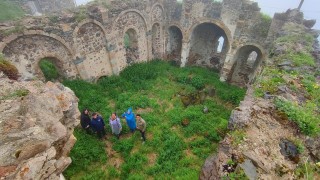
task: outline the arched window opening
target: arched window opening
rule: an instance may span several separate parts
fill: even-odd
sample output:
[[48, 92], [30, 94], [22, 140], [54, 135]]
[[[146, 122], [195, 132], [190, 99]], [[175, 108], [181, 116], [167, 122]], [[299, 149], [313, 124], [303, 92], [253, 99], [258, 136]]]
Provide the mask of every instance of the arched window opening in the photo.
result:
[[247, 59], [247, 66], [251, 68], [253, 68], [256, 60], [257, 60], [258, 55], [256, 51], [252, 51], [249, 55]]
[[138, 40], [136, 31], [133, 29], [128, 29], [124, 35], [124, 47], [126, 51], [126, 60], [127, 64], [131, 64], [137, 61], [139, 58]]
[[162, 45], [161, 42], [161, 35], [160, 26], [157, 22], [157, 24], [154, 24], [152, 28], [152, 52], [153, 58], [161, 58]]
[[230, 78], [230, 82], [239, 86], [243, 86], [244, 87], [253, 82], [256, 75], [257, 70], [262, 61], [262, 52], [258, 47], [251, 45], [247, 45], [242, 47], [237, 51], [237, 52], [234, 58], [235, 58], [235, 62], [233, 66]]
[[59, 60], [58, 60], [55, 58], [44, 58], [39, 61], [39, 66], [44, 77], [46, 81], [57, 81], [61, 80], [63, 76], [62, 75], [59, 71], [61, 65], [59, 65]]
[[221, 36], [218, 40], [218, 44], [217, 49], [216, 48], [217, 53], [221, 53], [223, 49], [224, 45], [224, 41], [225, 41], [224, 37]]
[[225, 30], [216, 24], [207, 22], [196, 25], [192, 32], [190, 44], [190, 48], [187, 65], [191, 66], [195, 65], [196, 66], [204, 66], [212, 68], [216, 70], [220, 71], [223, 66], [226, 57], [226, 53], [229, 46], [227, 36]]
[[171, 26], [168, 31], [169, 35], [169, 38], [167, 48], [168, 57], [167, 58], [176, 62], [179, 64], [181, 63], [181, 58], [182, 42], [182, 38], [183, 38], [181, 30], [177, 27], [175, 26]]

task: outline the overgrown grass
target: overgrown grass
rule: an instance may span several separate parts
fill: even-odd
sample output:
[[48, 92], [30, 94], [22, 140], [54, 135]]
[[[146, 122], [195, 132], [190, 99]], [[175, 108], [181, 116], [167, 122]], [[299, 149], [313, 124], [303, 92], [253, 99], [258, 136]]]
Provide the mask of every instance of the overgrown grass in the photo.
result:
[[[65, 171], [64, 175], [68, 178], [70, 178], [74, 175], [80, 172], [89, 172], [92, 170], [92, 166], [95, 164], [103, 164], [106, 162], [107, 158], [106, 153], [105, 155], [104, 143], [100, 141], [99, 141], [94, 137], [87, 134], [83, 131], [79, 129], [75, 129], [74, 134], [77, 138], [77, 142], [71, 151], [70, 156], [72, 160], [72, 164], [68, 167], [68, 171]], [[94, 171], [91, 173], [89, 173], [84, 176], [83, 179], [93, 179], [90, 177], [94, 177], [96, 178], [100, 177], [104, 177], [104, 173], [100, 171]]]
[[60, 75], [58, 71], [56, 66], [48, 59], [42, 59], [39, 63], [40, 68], [42, 71], [47, 82], [48, 81], [52, 81], [56, 80], [60, 78]]
[[296, 104], [292, 103], [292, 102], [281, 99], [276, 99], [275, 102], [276, 107], [280, 110], [286, 113], [289, 119], [297, 124], [303, 133], [307, 135], [318, 135], [320, 132], [320, 126], [319, 128], [320, 120], [320, 116], [316, 114], [315, 113], [313, 108], [309, 106], [310, 107], [299, 106]]
[[18, 5], [11, 1], [7, 0], [1, 0], [0, 3], [0, 22], [2, 22], [12, 20], [18, 19], [18, 18], [23, 16], [25, 13]]
[[[267, 92], [273, 95], [283, 97], [275, 99], [275, 104], [277, 108], [285, 113], [291, 121], [295, 122], [303, 133], [307, 135], [318, 135], [320, 132], [319, 123], [320, 125], [320, 91], [319, 84], [315, 78], [319, 75], [313, 55], [312, 57], [313, 46], [312, 48], [315, 38], [310, 34], [305, 32], [304, 27], [290, 24], [284, 27], [287, 31], [286, 35], [278, 38], [275, 42], [275, 47], [284, 47], [286, 49], [272, 57], [274, 61], [275, 65], [267, 67], [263, 70], [261, 77], [256, 81], [255, 85], [256, 89], [255, 94], [261, 97]], [[289, 69], [282, 69], [276, 66], [277, 63], [290, 62]], [[293, 98], [282, 98], [285, 97], [291, 97], [299, 97], [296, 102]]]
[[[99, 179], [112, 179], [116, 178], [125, 179], [148, 179], [152, 178], [159, 179], [197, 179], [205, 158], [216, 151], [219, 142], [227, 132], [227, 124], [231, 111], [244, 96], [246, 90], [220, 82], [218, 73], [209, 70], [197, 67], [178, 68], [165, 61], [153, 61], [144, 63], [131, 65], [122, 71], [119, 76], [113, 76], [102, 79], [95, 84], [90, 83], [80, 80], [66, 81], [62, 83], [72, 89], [80, 100], [79, 105], [80, 110], [87, 107], [94, 111], [99, 111], [106, 121], [112, 112], [122, 113], [129, 107], [133, 107], [134, 113], [138, 111], [147, 122], [147, 142], [142, 146], [139, 133], [130, 134], [126, 125], [123, 120], [123, 134], [119, 140], [109, 136], [107, 141], [91, 145], [96, 137], [91, 137], [76, 129], [75, 134], [78, 140], [71, 154], [74, 163], [63, 173], [69, 178], [74, 179], [84, 178]], [[208, 87], [214, 87], [216, 93], [214, 97], [207, 97], [203, 104], [191, 105], [185, 108], [181, 101], [180, 94], [186, 92], [206, 91]], [[87, 155], [91, 156], [93, 149], [100, 149], [93, 154], [98, 154], [105, 159], [109, 159], [106, 163], [95, 157], [86, 157], [94, 160], [84, 169], [81, 157], [83, 152], [76, 150], [89, 148]], [[101, 150], [105, 147], [104, 143], [108, 143], [107, 151], [114, 151], [113, 157], [106, 157], [106, 153]], [[116, 161], [122, 162], [119, 168], [111, 164]], [[210, 110], [207, 114], [203, 113], [204, 105]], [[182, 125], [182, 121], [187, 120], [189, 125]], [[111, 134], [109, 126], [106, 133]], [[180, 78], [188, 80], [183, 82]]]

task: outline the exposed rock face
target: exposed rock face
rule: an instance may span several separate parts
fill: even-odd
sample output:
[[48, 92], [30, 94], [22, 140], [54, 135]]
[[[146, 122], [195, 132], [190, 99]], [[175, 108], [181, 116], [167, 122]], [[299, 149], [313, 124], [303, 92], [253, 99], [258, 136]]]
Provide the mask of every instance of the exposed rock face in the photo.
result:
[[73, 92], [59, 83], [55, 83], [49, 82], [45, 84], [39, 81], [19, 82], [10, 80], [6, 78], [1, 78], [0, 81], [0, 177], [7, 179], [42, 179], [46, 178], [53, 179], [59, 179], [59, 176], [72, 161], [68, 155], [75, 142], [75, 138], [73, 135], [73, 129], [79, 123], [78, 118], [80, 114], [78, 110], [78, 100]]
[[[279, 145], [282, 139], [294, 139], [297, 133], [289, 120], [281, 121], [277, 115], [276, 110], [271, 100], [259, 99], [254, 99], [251, 95], [251, 91], [249, 88], [247, 98], [241, 103], [240, 107], [233, 111], [229, 121], [229, 127], [236, 128], [243, 128], [246, 134], [244, 140], [239, 144], [234, 145], [234, 140], [236, 137], [229, 135], [220, 143], [218, 154], [213, 157], [208, 158], [202, 170], [200, 179], [221, 179], [222, 176], [226, 176], [227, 172], [223, 172], [223, 165], [232, 158], [230, 157], [235, 156], [239, 164], [250, 161], [257, 169], [257, 174], [248, 172], [244, 169], [245, 172], [249, 178], [256, 177], [259, 179], [290, 179], [291, 174], [296, 167], [295, 163], [284, 157], [281, 153]], [[278, 170], [282, 168], [287, 170], [281, 178], [279, 175]]]

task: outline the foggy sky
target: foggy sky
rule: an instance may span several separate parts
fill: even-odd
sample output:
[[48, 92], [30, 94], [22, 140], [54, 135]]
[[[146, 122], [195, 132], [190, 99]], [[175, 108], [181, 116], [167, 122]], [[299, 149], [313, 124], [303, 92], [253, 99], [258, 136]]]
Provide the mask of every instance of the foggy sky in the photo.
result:
[[[260, 9], [261, 7], [261, 12], [268, 14], [272, 17], [273, 17], [274, 13], [277, 12], [285, 12], [288, 8], [293, 9], [298, 7], [300, 2], [300, 0], [256, 0], [254, 1], [258, 2]], [[316, 19], [317, 21], [316, 25], [312, 28], [316, 29], [320, 29], [320, 11], [319, 0], [305, 0], [305, 1], [301, 9], [301, 10], [304, 14], [305, 19]]]
[[[259, 7], [261, 8], [261, 12], [263, 12], [273, 17], [274, 13], [277, 12], [285, 12], [287, 9], [292, 8], [290, 9], [296, 8], [298, 7], [300, 0], [253, 0], [259, 3]], [[319, 0], [305, 0], [301, 10], [304, 12], [305, 18], [306, 19], [316, 19], [317, 21], [316, 25], [313, 27], [316, 29], [320, 29], [320, 15]], [[76, 0], [77, 5], [84, 4], [92, 0]]]

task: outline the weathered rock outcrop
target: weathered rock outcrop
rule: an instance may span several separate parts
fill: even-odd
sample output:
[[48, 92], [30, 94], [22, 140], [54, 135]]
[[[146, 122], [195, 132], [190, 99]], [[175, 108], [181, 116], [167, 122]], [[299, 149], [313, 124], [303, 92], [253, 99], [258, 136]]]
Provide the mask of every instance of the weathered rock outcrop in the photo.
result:
[[72, 161], [68, 155], [76, 140], [73, 134], [73, 129], [78, 123], [79, 112], [78, 107], [78, 100], [73, 91], [59, 83], [55, 83], [49, 82], [45, 84], [40, 81], [27, 81], [23, 82], [13, 81], [6, 78], [0, 78], [0, 177], [7, 179], [58, 179], [60, 175]]
[[[319, 172], [315, 166], [319, 159], [320, 140], [319, 137], [319, 103], [316, 101], [319, 96], [319, 82], [317, 73], [319, 69], [318, 56], [318, 43], [314, 38], [318, 37], [318, 33], [310, 28], [313, 25], [311, 21], [307, 23], [303, 18], [303, 14], [297, 10], [290, 10], [285, 13], [275, 15], [272, 26], [277, 28], [274, 33], [275, 37], [270, 58], [265, 62], [267, 65], [254, 85], [248, 89], [246, 97], [232, 113], [229, 122], [228, 128], [232, 130], [219, 145], [219, 149], [217, 154], [207, 159], [201, 172], [200, 179], [220, 179], [224, 176], [231, 176], [236, 179], [243, 179], [245, 176], [250, 179], [320, 179]], [[306, 82], [307, 76], [313, 79], [307, 82], [313, 86], [308, 87]], [[296, 58], [301, 54], [305, 54], [304, 58]], [[313, 109], [307, 103], [315, 104]], [[293, 113], [299, 114], [293, 118]], [[284, 106], [289, 109], [280, 108]], [[275, 81], [274, 77], [279, 78]], [[257, 97], [253, 94], [261, 96]], [[295, 73], [299, 75], [292, 75]], [[305, 127], [301, 126], [302, 123]]]
[[[283, 156], [281, 154], [279, 145], [282, 139], [294, 139], [296, 135], [296, 130], [292, 128], [289, 121], [283, 122], [279, 121], [275, 108], [271, 100], [255, 99], [248, 97], [242, 102], [242, 105], [234, 111], [230, 122], [238, 122], [231, 127], [240, 126], [246, 134], [244, 139], [240, 144], [236, 144], [235, 139], [239, 138], [234, 134], [230, 134], [220, 143], [220, 147], [218, 153], [215, 157], [208, 158], [202, 170], [200, 179], [221, 179], [221, 176], [227, 175], [227, 173], [223, 171], [223, 165], [227, 163], [233, 155], [238, 161], [244, 164], [246, 160], [253, 162], [252, 163], [257, 169], [258, 179], [270, 179], [289, 178], [292, 172], [296, 167], [295, 163], [287, 159]], [[282, 168], [284, 168], [287, 174], [282, 177], [277, 174], [277, 170]]]

